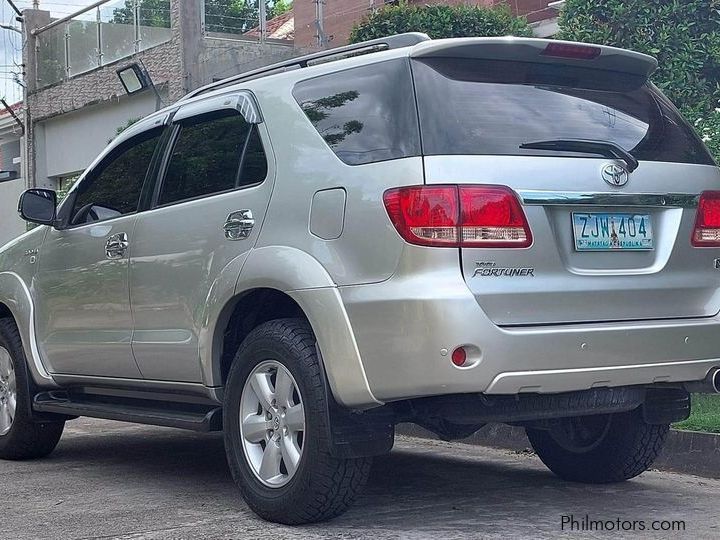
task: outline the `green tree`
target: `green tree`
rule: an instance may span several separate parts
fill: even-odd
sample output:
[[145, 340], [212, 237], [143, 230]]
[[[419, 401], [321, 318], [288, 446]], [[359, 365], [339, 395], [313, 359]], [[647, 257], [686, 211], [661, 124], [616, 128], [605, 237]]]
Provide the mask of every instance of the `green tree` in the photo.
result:
[[292, 0], [277, 0], [272, 4], [271, 9], [271, 15], [267, 18], [272, 18], [278, 16], [287, 12], [291, 10], [293, 6]]
[[[139, 3], [140, 24], [144, 26], [161, 27], [170, 28], [170, 4], [168, 0], [137, 0]], [[125, 0], [125, 7], [114, 8], [112, 22], [119, 24], [134, 24], [134, 8], [135, 0]]]
[[508, 6], [502, 5], [490, 8], [478, 6], [459, 5], [455, 6], [441, 5], [432, 5], [416, 6], [401, 2], [400, 4], [385, 6], [367, 16], [353, 27], [350, 38], [351, 43], [359, 42], [405, 32], [424, 32], [434, 39], [438, 38], [511, 35], [520, 36], [529, 36], [533, 33], [525, 18], [514, 16]]
[[720, 0], [567, 0], [560, 16], [560, 38], [577, 41], [598, 43], [631, 49], [655, 56], [659, 62], [659, 67], [652, 79], [679, 107], [688, 120], [695, 125], [716, 156], [720, 158], [720, 114], [717, 110], [720, 99]]

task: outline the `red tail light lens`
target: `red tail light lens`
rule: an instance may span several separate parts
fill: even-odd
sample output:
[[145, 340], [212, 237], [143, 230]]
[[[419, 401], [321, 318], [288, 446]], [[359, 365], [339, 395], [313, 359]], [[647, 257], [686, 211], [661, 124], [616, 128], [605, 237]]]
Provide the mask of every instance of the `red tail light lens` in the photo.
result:
[[558, 42], [556, 43], [549, 43], [545, 49], [541, 53], [542, 55], [547, 56], [563, 58], [568, 58], [586, 60], [592, 60], [599, 57], [602, 53], [602, 49], [598, 47], [585, 45]]
[[523, 210], [518, 199], [513, 191], [506, 187], [500, 186], [462, 186], [460, 190], [461, 208], [461, 242], [463, 246], [518, 248], [526, 248], [532, 244], [532, 236]]
[[696, 222], [691, 241], [692, 245], [696, 247], [720, 247], [720, 191], [707, 191], [702, 193], [698, 205]]
[[384, 202], [391, 221], [401, 236], [409, 243], [427, 246], [450, 247], [524, 248], [532, 245], [532, 235], [520, 202], [512, 190], [503, 186], [415, 186], [388, 190], [384, 196]]
[[388, 190], [385, 194], [384, 199], [385, 205], [391, 220], [399, 233], [408, 242], [419, 245], [432, 246], [457, 246], [458, 238], [458, 219], [459, 213], [457, 186], [418, 186]]

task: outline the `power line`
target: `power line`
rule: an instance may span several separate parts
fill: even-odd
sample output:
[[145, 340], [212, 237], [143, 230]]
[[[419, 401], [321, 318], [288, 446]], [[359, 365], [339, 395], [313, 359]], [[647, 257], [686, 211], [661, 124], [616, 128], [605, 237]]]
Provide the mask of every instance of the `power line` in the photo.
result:
[[12, 0], [7, 0], [8, 3], [16, 13], [19, 17], [22, 17], [22, 13], [17, 7]]

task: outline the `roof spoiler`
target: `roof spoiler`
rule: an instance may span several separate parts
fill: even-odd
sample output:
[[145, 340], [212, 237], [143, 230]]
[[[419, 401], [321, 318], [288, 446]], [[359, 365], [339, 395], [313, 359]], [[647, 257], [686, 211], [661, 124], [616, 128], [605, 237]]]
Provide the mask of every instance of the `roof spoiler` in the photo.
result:
[[619, 72], [647, 78], [658, 68], [658, 62], [653, 56], [613, 47], [556, 40], [509, 37], [497, 38], [459, 38], [427, 41], [414, 46], [409, 55], [414, 58], [436, 58], [441, 57], [470, 58], [570, 65], [607, 71]]

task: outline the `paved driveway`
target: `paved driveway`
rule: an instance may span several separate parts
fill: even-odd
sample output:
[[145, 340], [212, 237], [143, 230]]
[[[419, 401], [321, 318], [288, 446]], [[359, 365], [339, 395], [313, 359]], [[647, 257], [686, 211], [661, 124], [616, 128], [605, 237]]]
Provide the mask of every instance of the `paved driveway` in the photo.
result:
[[[400, 438], [392, 455], [377, 459], [366, 493], [346, 515], [330, 523], [296, 529], [268, 524], [254, 517], [238, 497], [225, 465], [222, 441], [218, 435], [201, 435], [175, 430], [91, 420], [71, 422], [56, 452], [47, 460], [21, 463], [0, 462], [0, 538], [147, 538], [160, 539], [193, 538], [280, 539], [327, 538], [428, 539], [447, 540], [458, 538], [638, 538], [720, 538], [720, 481], [653, 471], [623, 485], [591, 487], [564, 483], [548, 473], [534, 456], [461, 445]], [[685, 520], [685, 533], [651, 533], [627, 532], [579, 532], [561, 528], [562, 516], [572, 514], [580, 528], [586, 515], [592, 520], [638, 522], [650, 529], [654, 520]]]

